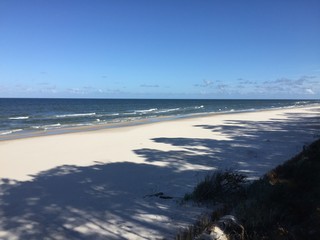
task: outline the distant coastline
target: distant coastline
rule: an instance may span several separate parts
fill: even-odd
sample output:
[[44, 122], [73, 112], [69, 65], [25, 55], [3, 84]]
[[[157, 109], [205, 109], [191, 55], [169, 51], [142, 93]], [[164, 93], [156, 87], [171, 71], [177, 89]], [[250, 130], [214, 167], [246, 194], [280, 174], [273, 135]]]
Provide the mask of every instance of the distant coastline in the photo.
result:
[[38, 136], [95, 130], [152, 123], [162, 121], [211, 115], [212, 114], [221, 114], [245, 112], [249, 112], [287, 108], [311, 106], [315, 104], [320, 104], [320, 100], [213, 100], [171, 99], [50, 99], [40, 98], [42, 99], [0, 98], [0, 108], [3, 109], [0, 118], [0, 140], [7, 140]]

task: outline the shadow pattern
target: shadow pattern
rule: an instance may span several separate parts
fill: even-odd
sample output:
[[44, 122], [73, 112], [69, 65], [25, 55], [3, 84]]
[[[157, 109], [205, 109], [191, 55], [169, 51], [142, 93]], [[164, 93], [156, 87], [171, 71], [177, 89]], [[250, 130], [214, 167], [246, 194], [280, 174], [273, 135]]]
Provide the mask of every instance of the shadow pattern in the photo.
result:
[[[213, 137], [209, 139], [199, 138], [185, 138], [179, 137], [173, 138], [161, 137], [152, 139], [153, 142], [179, 147], [180, 150], [164, 150], [143, 148], [134, 150], [135, 153], [145, 160], [144, 164], [126, 162], [105, 164], [99, 163], [92, 166], [82, 167], [65, 165], [41, 173], [35, 176], [32, 181], [22, 182], [16, 182], [9, 179], [1, 179], [0, 190], [0, 239], [6, 239], [148, 239], [161, 239], [172, 234], [172, 229], [179, 219], [187, 219], [190, 223], [193, 210], [198, 213], [198, 209], [187, 206], [178, 205], [176, 201], [195, 186], [209, 170], [227, 167], [247, 174], [252, 177], [258, 177], [285, 160], [289, 156], [282, 154], [288, 152], [293, 155], [301, 150], [301, 143], [307, 144], [320, 135], [320, 118], [317, 111], [311, 116], [289, 114], [286, 120], [274, 119], [267, 121], [226, 121], [221, 125], [197, 125], [193, 127], [211, 131]], [[167, 200], [153, 197], [147, 197], [158, 192], [163, 192], [174, 199]], [[219, 131], [229, 137], [225, 140], [216, 140], [215, 135]]]
[[[175, 203], [179, 199], [175, 196], [169, 200], [153, 197], [148, 197], [148, 194], [163, 190], [167, 194], [166, 188], [160, 189], [160, 181], [166, 182], [168, 177], [175, 179], [174, 183], [164, 183], [171, 186], [171, 192], [177, 192], [185, 188], [184, 178], [169, 168], [156, 166], [148, 164], [138, 164], [127, 162], [123, 163], [99, 164], [88, 167], [64, 166], [58, 167], [35, 176], [33, 181], [23, 182], [14, 182], [7, 179], [1, 179], [0, 202], [1, 231], [6, 231], [8, 235], [2, 234], [1, 239], [163, 239], [158, 236], [172, 234], [172, 219], [167, 218], [170, 216], [177, 220], [185, 218], [185, 207]], [[156, 221], [160, 216], [165, 220]], [[172, 209], [172, 205], [177, 206]], [[150, 229], [146, 233], [145, 229]]]

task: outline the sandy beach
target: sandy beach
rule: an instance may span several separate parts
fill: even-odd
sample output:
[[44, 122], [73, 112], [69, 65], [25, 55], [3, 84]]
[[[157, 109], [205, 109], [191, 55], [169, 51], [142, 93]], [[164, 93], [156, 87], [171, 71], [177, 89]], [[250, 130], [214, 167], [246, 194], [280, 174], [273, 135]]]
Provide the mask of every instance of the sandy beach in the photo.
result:
[[[209, 172], [219, 169], [232, 169], [247, 174], [250, 179], [256, 179], [302, 150], [303, 146], [308, 144], [320, 137], [320, 105], [301, 108], [293, 108], [253, 112], [220, 114], [152, 123], [140, 125], [64, 134], [43, 136], [4, 141], [0, 141], [0, 239], [9, 239], [171, 239], [179, 229], [193, 223], [205, 209], [188, 204], [184, 205], [179, 203], [184, 194], [192, 191], [193, 187]], [[157, 193], [161, 193], [169, 198], [159, 198]]]

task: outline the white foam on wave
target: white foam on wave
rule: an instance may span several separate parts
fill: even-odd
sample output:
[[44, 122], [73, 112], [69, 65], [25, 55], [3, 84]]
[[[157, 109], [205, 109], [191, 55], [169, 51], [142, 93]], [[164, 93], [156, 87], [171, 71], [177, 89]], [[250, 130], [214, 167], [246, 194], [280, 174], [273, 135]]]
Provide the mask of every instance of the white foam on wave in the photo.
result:
[[9, 120], [20, 120], [29, 119], [29, 116], [20, 116], [16, 117], [9, 117]]
[[302, 105], [307, 104], [310, 102], [306, 101], [298, 101], [293, 104], [298, 105]]
[[55, 124], [46, 125], [38, 126], [33, 126], [30, 128], [37, 129], [42, 129], [47, 130], [61, 127], [61, 124], [59, 123]]
[[56, 124], [44, 125], [44, 127], [58, 127], [62, 125], [59, 123]]
[[155, 108], [150, 108], [152, 109], [140, 110], [136, 110], [128, 112], [125, 112], [121, 114], [124, 115], [135, 115], [139, 114], [140, 115], [149, 113], [154, 112], [155, 112], [159, 109]]
[[57, 115], [54, 117], [59, 118], [65, 118], [80, 117], [93, 116], [97, 114], [95, 113], [81, 113], [77, 114], [69, 114]]
[[117, 121], [119, 122], [132, 122], [143, 119], [142, 117], [127, 117], [129, 118], [124, 118]]
[[157, 111], [156, 113], [164, 113], [178, 111], [181, 109], [179, 108], [176, 108], [172, 109], [166, 109]]
[[74, 124], [66, 125], [66, 127], [79, 127], [90, 126], [94, 126], [94, 124], [92, 123], [80, 123], [78, 124]]
[[59, 128], [61, 127], [61, 124], [59, 123], [56, 124], [46, 125], [43, 126], [44, 130], [49, 130]]
[[100, 115], [103, 116], [119, 116], [121, 114], [117, 113], [109, 113], [111, 114]]
[[195, 106], [195, 109], [201, 109], [205, 107], [202, 105], [200, 106]]
[[156, 108], [150, 108], [152, 109], [142, 110], [135, 110], [134, 113], [147, 114], [145, 113], [153, 112], [159, 110]]
[[17, 132], [23, 131], [23, 129], [15, 129], [11, 130], [0, 132], [0, 135], [7, 135]]

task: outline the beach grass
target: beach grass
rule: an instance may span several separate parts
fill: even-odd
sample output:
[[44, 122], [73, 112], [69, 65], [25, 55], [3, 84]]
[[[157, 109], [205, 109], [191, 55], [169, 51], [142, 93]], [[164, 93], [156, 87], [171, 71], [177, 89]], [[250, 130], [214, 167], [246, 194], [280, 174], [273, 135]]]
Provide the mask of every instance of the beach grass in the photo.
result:
[[244, 185], [246, 181], [246, 175], [230, 170], [226, 170], [224, 171], [218, 171], [206, 176], [204, 180], [197, 185], [194, 190], [191, 194], [186, 194], [183, 200], [192, 200], [198, 202], [212, 202], [213, 204], [221, 202], [232, 202], [237, 198], [243, 197], [245, 193], [245, 189]]
[[[212, 213], [211, 222], [217, 221], [223, 214], [234, 214], [243, 226], [246, 232], [246, 239], [251, 240], [270, 239], [319, 239], [320, 233], [320, 139], [307, 147], [300, 153], [288, 161], [269, 172], [262, 178], [247, 185], [244, 185], [243, 176], [230, 171], [213, 173], [197, 185], [191, 194], [186, 195], [185, 200], [190, 200], [203, 203], [215, 203], [220, 202], [224, 207]], [[205, 229], [209, 222], [206, 220], [196, 224], [197, 228]], [[192, 232], [195, 227], [191, 227], [187, 232]], [[187, 234], [184, 233], [184, 236], [191, 236]], [[233, 180], [228, 181], [229, 177]]]

